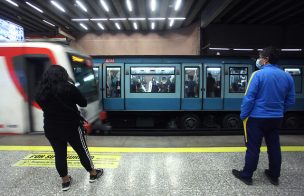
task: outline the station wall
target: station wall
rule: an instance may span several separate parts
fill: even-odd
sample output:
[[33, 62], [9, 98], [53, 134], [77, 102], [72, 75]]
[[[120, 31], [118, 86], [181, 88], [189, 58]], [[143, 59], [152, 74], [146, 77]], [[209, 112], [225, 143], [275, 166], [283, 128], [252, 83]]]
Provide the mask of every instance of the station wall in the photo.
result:
[[141, 33], [143, 32], [129, 32], [114, 33], [106, 32], [101, 34], [89, 33], [83, 35], [76, 40], [71, 42], [70, 46], [83, 52], [87, 54], [96, 56], [97, 55], [200, 55], [200, 27], [198, 22], [188, 27], [175, 30], [168, 30], [164, 31]]

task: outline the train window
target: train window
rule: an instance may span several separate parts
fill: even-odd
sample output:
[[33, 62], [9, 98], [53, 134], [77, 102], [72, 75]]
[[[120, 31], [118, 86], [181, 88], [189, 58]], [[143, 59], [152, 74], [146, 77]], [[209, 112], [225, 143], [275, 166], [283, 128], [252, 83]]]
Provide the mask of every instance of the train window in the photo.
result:
[[131, 67], [130, 82], [130, 92], [133, 93], [175, 93], [175, 67]]
[[284, 68], [284, 71], [290, 73], [294, 80], [295, 86], [295, 92], [298, 93], [302, 93], [302, 76], [301, 78], [302, 73], [301, 68]]
[[219, 67], [207, 67], [207, 71], [206, 88], [206, 97], [221, 97], [221, 68]]
[[88, 103], [94, 102], [94, 101], [98, 100], [98, 94], [96, 82], [93, 71], [91, 61], [88, 60], [83, 57], [77, 56], [73, 54], [68, 53], [68, 56], [73, 69], [73, 71], [75, 78], [75, 85], [81, 92], [85, 97], [87, 99]]
[[248, 68], [246, 67], [230, 67], [229, 72], [229, 93], [245, 93], [247, 82], [248, 84]]
[[199, 97], [199, 90], [200, 86], [199, 84], [200, 78], [199, 71], [199, 67], [185, 67], [184, 73], [185, 78], [184, 79], [185, 83], [184, 88], [184, 97], [187, 98]]
[[120, 81], [121, 75], [121, 68], [119, 67], [107, 67], [106, 70], [106, 90], [106, 97], [109, 98], [117, 98], [121, 97], [121, 85]]

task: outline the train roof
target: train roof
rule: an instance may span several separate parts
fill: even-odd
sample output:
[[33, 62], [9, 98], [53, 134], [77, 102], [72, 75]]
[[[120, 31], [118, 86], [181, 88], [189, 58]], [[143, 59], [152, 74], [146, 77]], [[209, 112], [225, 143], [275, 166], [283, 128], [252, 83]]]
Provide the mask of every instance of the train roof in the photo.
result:
[[82, 56], [88, 58], [90, 58], [91, 57], [87, 55], [66, 45], [58, 44], [59, 43], [41, 42], [0, 42], [0, 47], [31, 47], [48, 48], [56, 51], [61, 50], [62, 50], [65, 52], [72, 53], [76, 55]]

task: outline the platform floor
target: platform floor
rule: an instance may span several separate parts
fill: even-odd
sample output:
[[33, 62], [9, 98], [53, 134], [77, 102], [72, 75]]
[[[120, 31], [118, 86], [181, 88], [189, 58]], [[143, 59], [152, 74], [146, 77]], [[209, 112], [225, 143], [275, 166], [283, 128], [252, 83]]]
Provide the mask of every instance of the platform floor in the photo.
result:
[[[89, 178], [88, 174], [82, 167], [70, 168], [69, 172], [74, 181], [70, 190], [66, 192], [61, 192], [61, 181], [54, 167], [47, 165], [37, 167], [16, 165], [32, 155], [41, 154], [45, 155], [53, 153], [43, 135], [26, 135], [22, 136], [0, 136], [0, 176], [1, 180], [0, 187], [0, 195], [82, 195], [171, 195], [259, 195], [304, 195], [304, 136], [282, 136], [281, 140], [283, 152], [282, 174], [279, 187], [271, 185], [262, 172], [268, 166], [267, 154], [264, 147], [260, 157], [260, 162], [253, 178], [253, 186], [248, 186], [233, 177], [231, 169], [241, 169], [244, 163], [244, 149], [242, 136], [224, 136], [162, 137], [123, 137], [119, 136], [111, 137], [89, 136], [88, 141], [90, 148], [91, 155], [102, 158], [96, 162], [104, 166], [105, 170], [104, 177], [92, 184], [88, 183]], [[69, 155], [74, 153], [69, 151]]]

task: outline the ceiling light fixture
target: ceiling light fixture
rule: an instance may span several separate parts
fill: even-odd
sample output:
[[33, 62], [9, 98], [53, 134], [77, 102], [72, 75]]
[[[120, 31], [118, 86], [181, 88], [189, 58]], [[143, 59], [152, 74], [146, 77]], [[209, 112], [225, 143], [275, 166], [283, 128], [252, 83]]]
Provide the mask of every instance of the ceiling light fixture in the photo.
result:
[[120, 30], [121, 29], [119, 24], [117, 23], [115, 23], [116, 28]]
[[181, 5], [182, 0], [176, 0], [174, 9], [175, 11], [179, 10], [179, 9]]
[[302, 51], [302, 49], [281, 49], [281, 51], [293, 51], [291, 52], [298, 51]]
[[88, 21], [90, 19], [86, 18], [81, 18], [77, 19], [72, 19], [72, 21]]
[[165, 20], [167, 18], [148, 18], [148, 20]]
[[76, 0], [77, 5], [79, 5], [81, 9], [85, 11], [86, 13], [87, 11], [87, 10], [85, 6], [83, 5], [85, 4], [81, 4], [83, 3], [78, 0]]
[[128, 19], [126, 18], [111, 18], [108, 20], [113, 21], [124, 21]]
[[145, 18], [128, 18], [128, 20], [133, 21], [138, 21], [136, 20], [140, 21], [141, 20], [142, 21], [147, 19]]
[[185, 20], [187, 18], [183, 17], [170, 17], [167, 19], [171, 20], [169, 19], [174, 20]]
[[232, 50], [236, 51], [253, 51], [255, 49], [241, 49], [240, 49], [237, 48]]
[[132, 5], [130, 0], [128, 0], [126, 1], [127, 5], [129, 11], [132, 12]]
[[81, 26], [86, 30], [88, 30], [88, 28], [82, 23], [80, 23], [80, 27]]
[[136, 22], [133, 22], [133, 26], [135, 30], [136, 29], [137, 31], [138, 27]]
[[42, 21], [52, 26], [56, 26], [55, 25], [45, 20]]
[[108, 11], [109, 13], [109, 9], [105, 1], [104, 0], [100, 0], [100, 2], [107, 13]]
[[43, 13], [43, 11], [34, 5], [26, 1], [26, 4], [30, 6], [40, 12]]
[[229, 50], [229, 48], [209, 48], [209, 50]]
[[99, 27], [103, 30], [105, 29], [103, 25], [101, 23], [97, 23]]
[[55, 1], [51, 1], [52, 4], [56, 7], [63, 12], [65, 12], [65, 9]]
[[105, 18], [93, 18], [89, 20], [93, 21], [107, 21], [109, 19]]
[[152, 13], [153, 12], [156, 10], [156, 0], [150, 0], [150, 5]]
[[5, 0], [8, 2], [17, 7], [18, 7], [20, 6], [16, 3], [10, 0]]
[[154, 30], [155, 26], [155, 22], [152, 22], [151, 25], [151, 29]]
[[171, 28], [173, 26], [174, 22], [173, 18], [172, 20], [171, 18], [169, 25]]

